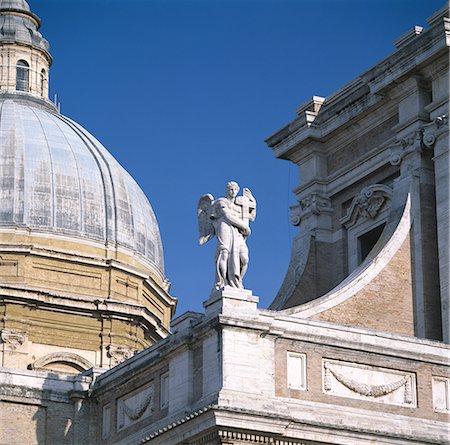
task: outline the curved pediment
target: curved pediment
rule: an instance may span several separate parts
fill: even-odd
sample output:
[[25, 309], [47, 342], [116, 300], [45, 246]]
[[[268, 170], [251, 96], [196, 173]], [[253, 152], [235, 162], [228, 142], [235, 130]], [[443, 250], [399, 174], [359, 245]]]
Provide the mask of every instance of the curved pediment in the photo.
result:
[[391, 201], [393, 192], [391, 188], [382, 184], [374, 184], [363, 189], [355, 196], [345, 216], [340, 221], [344, 227], [348, 228], [354, 225], [359, 218], [372, 219], [376, 218], [388, 202]]
[[93, 367], [92, 363], [78, 354], [67, 352], [57, 352], [48, 354], [36, 360], [28, 367], [33, 370], [53, 372], [73, 374], [84, 371]]

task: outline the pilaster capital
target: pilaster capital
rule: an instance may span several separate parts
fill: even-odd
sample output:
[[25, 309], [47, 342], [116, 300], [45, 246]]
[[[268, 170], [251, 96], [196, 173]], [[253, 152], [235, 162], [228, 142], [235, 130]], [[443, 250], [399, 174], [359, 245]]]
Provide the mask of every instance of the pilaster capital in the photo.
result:
[[24, 344], [27, 338], [27, 333], [23, 332], [19, 332], [14, 330], [2, 329], [0, 335], [0, 337], [6, 348], [12, 351], [14, 351]]
[[410, 136], [401, 139], [390, 147], [390, 163], [395, 166], [400, 165], [405, 158], [414, 153], [421, 153], [427, 149], [432, 149], [438, 137], [446, 131], [446, 127], [448, 127], [448, 116], [444, 114], [436, 118], [431, 122], [423, 125]]
[[118, 346], [110, 344], [106, 347], [107, 353], [107, 355], [113, 362], [116, 365], [132, 357], [137, 351], [136, 351], [132, 348], [127, 347], [123, 346]]
[[330, 199], [323, 193], [317, 192], [312, 192], [304, 198], [300, 199], [298, 205], [292, 206], [290, 208], [290, 217], [291, 223], [295, 226], [300, 225], [301, 221], [308, 217], [313, 215], [318, 216], [324, 213], [331, 213], [333, 210]]

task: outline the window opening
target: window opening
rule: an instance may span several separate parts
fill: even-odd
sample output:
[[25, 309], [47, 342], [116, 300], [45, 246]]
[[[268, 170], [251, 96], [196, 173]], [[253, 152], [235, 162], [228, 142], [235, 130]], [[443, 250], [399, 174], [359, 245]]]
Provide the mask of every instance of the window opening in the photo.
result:
[[378, 241], [385, 226], [385, 223], [384, 223], [370, 230], [359, 237], [358, 238], [358, 253], [359, 251], [358, 260], [358, 264], [361, 264], [365, 259]]
[[41, 92], [41, 96], [44, 96], [45, 80], [46, 80], [45, 75], [46, 74], [44, 69], [42, 69], [41, 72], [40, 76]]
[[19, 91], [28, 92], [29, 90], [29, 64], [24, 60], [20, 60], [17, 62], [16, 69], [16, 90]]

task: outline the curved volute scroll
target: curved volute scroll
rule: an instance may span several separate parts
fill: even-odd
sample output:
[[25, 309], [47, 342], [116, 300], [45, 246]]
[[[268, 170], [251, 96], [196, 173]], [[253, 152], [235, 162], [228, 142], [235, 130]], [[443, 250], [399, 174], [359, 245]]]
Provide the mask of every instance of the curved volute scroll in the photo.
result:
[[[402, 207], [401, 215], [398, 214], [399, 208], [396, 203], [390, 213], [389, 221], [382, 235], [377, 244], [364, 262], [336, 287], [323, 296], [308, 303], [289, 309], [281, 311], [283, 314], [353, 326], [361, 326], [360, 318], [364, 320], [364, 326], [413, 336], [412, 297], [405, 283], [402, 298], [397, 298], [395, 308], [390, 308], [388, 302], [394, 301], [389, 298], [390, 287], [384, 282], [381, 288], [380, 278], [392, 262], [401, 260], [408, 251], [407, 247], [411, 225], [411, 200], [409, 192]], [[396, 318], [389, 327], [385, 321], [391, 319], [390, 309]], [[377, 316], [378, 312], [384, 314], [383, 323], [380, 322], [381, 318]], [[401, 308], [404, 312], [401, 317], [395, 316]], [[405, 279], [411, 274], [405, 270]], [[364, 310], [365, 315], [361, 316], [360, 310]], [[349, 307], [356, 310], [352, 312]], [[353, 312], [357, 314], [355, 319]]]
[[39, 31], [41, 22], [39, 17], [31, 11], [29, 6], [25, 0], [0, 0], [0, 59], [1, 63], [0, 88], [0, 93], [28, 94], [48, 100], [48, 86], [49, 70], [52, 60], [49, 50], [49, 44]]

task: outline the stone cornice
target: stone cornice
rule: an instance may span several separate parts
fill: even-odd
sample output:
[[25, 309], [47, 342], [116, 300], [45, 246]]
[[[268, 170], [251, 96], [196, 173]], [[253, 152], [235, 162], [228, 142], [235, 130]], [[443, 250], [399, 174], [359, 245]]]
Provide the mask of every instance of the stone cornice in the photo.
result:
[[[405, 440], [414, 445], [429, 443], [442, 443], [436, 441], [436, 436], [443, 440], [447, 434], [447, 424], [443, 422], [438, 422], [402, 415], [393, 416], [382, 412], [376, 412], [376, 417], [372, 411], [339, 406], [317, 402], [279, 398], [266, 399], [264, 412], [246, 407], [258, 406], [258, 402], [253, 395], [245, 394], [245, 401], [241, 395], [230, 391], [222, 391], [223, 399], [227, 401], [227, 407], [221, 404], [221, 397], [215, 412], [217, 425], [226, 425], [227, 429], [242, 431], [242, 424], [251, 425], [250, 432], [264, 436], [269, 435], [265, 431], [270, 429], [273, 442], [266, 443], [274, 443], [277, 438], [283, 444], [282, 440], [291, 440], [300, 436], [306, 440], [325, 441], [331, 436], [339, 439], [336, 443], [349, 445], [357, 444], [372, 444], [389, 438], [389, 444], [406, 444]], [[228, 403], [233, 404], [231, 408]]]
[[[229, 391], [223, 391], [226, 400], [232, 400], [233, 406], [221, 402], [198, 409], [182, 417], [171, 420], [164, 425], [145, 433], [136, 444], [169, 443], [171, 434], [177, 436], [177, 430], [207, 414], [212, 415], [213, 427], [203, 429], [203, 433], [192, 442], [188, 442], [193, 445], [205, 445], [217, 441], [213, 443], [243, 443], [247, 444], [264, 443], [275, 445], [303, 445], [322, 442], [331, 436], [338, 439], [341, 444], [368, 444], [385, 440], [388, 436], [390, 444], [404, 444], [405, 440], [414, 445], [435, 442], [436, 437], [444, 438], [447, 430], [445, 422], [435, 422], [402, 415], [394, 417], [379, 412], [374, 420], [372, 411], [347, 407], [336, 410], [336, 406], [321, 403], [288, 399], [271, 399], [266, 401], [267, 409], [263, 411], [247, 408], [247, 406], [258, 406], [260, 400], [253, 400], [253, 396], [247, 395], [244, 409], [242, 394], [235, 394]], [[304, 415], [298, 416], [300, 410]]]
[[60, 294], [44, 291], [23, 286], [21, 287], [13, 285], [2, 284], [0, 287], [0, 300], [5, 303], [25, 305], [36, 308], [43, 307], [51, 307], [52, 311], [68, 313], [88, 313], [95, 317], [115, 318], [120, 319], [129, 318], [141, 325], [145, 330], [150, 329], [154, 332], [158, 339], [162, 339], [168, 336], [169, 332], [165, 329], [160, 320], [147, 309], [141, 306], [131, 304], [112, 299], [89, 298], [84, 298], [76, 295]]
[[[61, 250], [37, 246], [33, 244], [0, 243], [0, 252], [11, 254], [25, 254], [43, 258], [60, 260], [74, 264], [85, 265], [99, 267], [106, 269], [113, 268], [140, 278], [144, 280], [144, 283], [155, 291], [158, 298], [165, 304], [173, 307], [173, 313], [178, 300], [167, 293], [170, 286], [167, 280], [159, 270], [151, 264], [147, 264], [148, 270], [144, 270], [127, 264], [119, 260], [89, 255], [84, 255], [80, 253], [71, 253]], [[151, 275], [156, 274], [161, 284]]]
[[[273, 151], [275, 156], [288, 160], [292, 155], [289, 151], [298, 150], [298, 145], [304, 143], [307, 139], [324, 140], [329, 134], [355, 117], [371, 109], [379, 102], [392, 85], [396, 85], [401, 78], [412, 72], [416, 72], [431, 60], [442, 55], [447, 51], [445, 28], [439, 22], [430, 29], [426, 30], [394, 53], [367, 71], [355, 80], [327, 98], [314, 121], [311, 125], [300, 125], [299, 117], [265, 140], [267, 144]], [[333, 121], [338, 122], [340, 125], [333, 125]]]
[[126, 363], [120, 364], [111, 369], [106, 372], [97, 380], [93, 389], [96, 397], [100, 397], [106, 391], [108, 391], [108, 385], [112, 382], [117, 386], [130, 380], [127, 371], [131, 365], [136, 373], [142, 372], [151, 367], [162, 365], [168, 362], [172, 356], [179, 353], [183, 350], [189, 350], [198, 340], [210, 335], [220, 330], [221, 326], [217, 317], [206, 320], [202, 316], [202, 321], [191, 327], [174, 333], [155, 344], [131, 357]]
[[172, 421], [166, 425], [151, 432], [150, 433], [146, 433], [144, 437], [137, 443], [144, 444], [149, 443], [153, 439], [165, 433], [198, 417], [215, 408], [215, 405], [209, 405], [202, 408], [198, 409], [194, 411], [189, 414], [179, 418]]
[[222, 326], [240, 329], [260, 331], [260, 335], [272, 335], [281, 339], [287, 339], [319, 344], [326, 344], [330, 346], [363, 352], [374, 353], [388, 356], [418, 360], [418, 350], [420, 350], [420, 360], [440, 365], [447, 366], [450, 355], [450, 346], [440, 342], [422, 339], [366, 329], [343, 326], [327, 322], [306, 320], [283, 314], [279, 311], [259, 310], [260, 317], [256, 319], [246, 319], [242, 317], [221, 316], [220, 321]]

